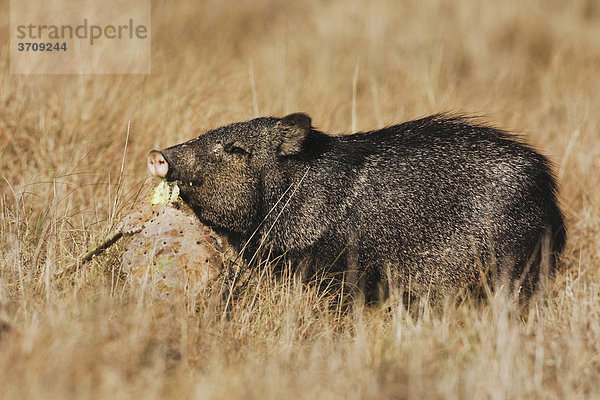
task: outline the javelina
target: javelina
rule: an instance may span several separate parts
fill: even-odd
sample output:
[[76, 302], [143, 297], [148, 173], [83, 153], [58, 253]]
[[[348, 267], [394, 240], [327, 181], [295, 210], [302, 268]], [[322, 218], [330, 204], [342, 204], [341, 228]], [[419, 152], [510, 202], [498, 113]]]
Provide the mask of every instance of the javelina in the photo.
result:
[[260, 248], [268, 248], [271, 254], [285, 256], [301, 267], [303, 276], [309, 277], [321, 272], [345, 273], [344, 279], [365, 289], [365, 293], [373, 293], [394, 283], [403, 286], [457, 289], [481, 279], [482, 266], [493, 265], [511, 282], [535, 284], [544, 257], [539, 243], [547, 236], [553, 253], [548, 263], [551, 272], [557, 255], [562, 251], [565, 241], [563, 218], [556, 199], [556, 184], [546, 158], [504, 131], [482, 125], [467, 117], [436, 115], [370, 132], [333, 137], [313, 128], [309, 116], [298, 113], [281, 118], [267, 117], [217, 128], [189, 141], [148, 155], [148, 164], [151, 174], [181, 183], [181, 195], [202, 221], [221, 233], [249, 259]]

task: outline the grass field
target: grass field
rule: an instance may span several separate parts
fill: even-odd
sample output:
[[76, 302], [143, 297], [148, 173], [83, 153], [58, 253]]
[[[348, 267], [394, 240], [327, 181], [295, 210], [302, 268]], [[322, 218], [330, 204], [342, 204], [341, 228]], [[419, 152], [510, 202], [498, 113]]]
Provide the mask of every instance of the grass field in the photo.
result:
[[[152, 75], [88, 76], [9, 76], [9, 1], [3, 0], [0, 7], [0, 399], [140, 398], [255, 399], [273, 398], [340, 399], [600, 399], [600, 4], [596, 0], [420, 1], [255, 1], [153, 2]], [[343, 312], [331, 300], [291, 279], [275, 280], [265, 273], [248, 290], [233, 298], [229, 308], [215, 299], [196, 299], [184, 292], [164, 301], [148, 295], [119, 276], [119, 245], [71, 276], [54, 276], [101, 240], [132, 204], [135, 191], [148, 177], [145, 159], [148, 151], [187, 140], [210, 128], [260, 115], [280, 115], [298, 110], [310, 113], [316, 126], [327, 132], [348, 132], [372, 129], [441, 111], [459, 111], [478, 115], [495, 125], [521, 134], [555, 163], [568, 230], [568, 241], [558, 276], [546, 293], [524, 313], [503, 296], [434, 305], [414, 301], [409, 310], [397, 302]], [[124, 146], [130, 120], [129, 144]], [[125, 148], [124, 173], [120, 173]]]

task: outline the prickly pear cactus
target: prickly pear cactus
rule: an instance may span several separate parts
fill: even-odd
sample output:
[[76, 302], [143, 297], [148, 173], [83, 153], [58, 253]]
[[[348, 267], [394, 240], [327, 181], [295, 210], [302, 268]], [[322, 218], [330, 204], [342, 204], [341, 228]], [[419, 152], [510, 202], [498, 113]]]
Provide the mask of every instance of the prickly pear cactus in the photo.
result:
[[220, 274], [227, 259], [231, 257], [233, 252], [224, 239], [220, 237], [208, 227], [199, 222], [190, 209], [182, 201], [172, 201], [171, 196], [164, 196], [167, 201], [152, 205], [148, 204], [141, 204], [123, 219], [122, 234], [130, 239], [122, 256], [122, 269], [136, 283], [156, 288], [160, 293], [167, 294], [176, 291], [190, 291], [194, 294], [199, 294]]

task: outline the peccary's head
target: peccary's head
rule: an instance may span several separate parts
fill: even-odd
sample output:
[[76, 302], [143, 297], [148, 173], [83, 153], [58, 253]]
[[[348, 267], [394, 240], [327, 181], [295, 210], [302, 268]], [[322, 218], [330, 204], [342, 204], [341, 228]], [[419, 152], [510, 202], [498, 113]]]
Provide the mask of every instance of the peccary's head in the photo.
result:
[[193, 140], [160, 151], [152, 150], [148, 157], [148, 167], [152, 175], [179, 182], [182, 199], [191, 206], [199, 217], [208, 224], [241, 234], [245, 234], [254, 227], [263, 194], [263, 178], [266, 174], [275, 173], [282, 162], [295, 156], [303, 151], [303, 144], [311, 129], [311, 120], [308, 115], [297, 113], [281, 118], [259, 118], [245, 122], [236, 123], [209, 131]]

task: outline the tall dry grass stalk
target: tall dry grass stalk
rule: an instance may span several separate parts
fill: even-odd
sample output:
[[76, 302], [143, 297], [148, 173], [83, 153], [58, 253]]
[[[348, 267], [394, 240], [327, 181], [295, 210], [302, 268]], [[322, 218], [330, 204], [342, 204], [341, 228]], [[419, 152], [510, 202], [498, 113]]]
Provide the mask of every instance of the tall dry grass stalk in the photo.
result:
[[[600, 108], [600, 8], [595, 0], [556, 1], [450, 2], [336, 1], [277, 2], [266, 0], [239, 3], [228, 1], [153, 2], [152, 76], [21, 76], [8, 74], [8, 1], [2, 1], [0, 31], [0, 398], [344, 398], [468, 399], [593, 398], [600, 397]], [[523, 134], [557, 164], [562, 205], [568, 217], [569, 240], [558, 277], [524, 315], [511, 300], [499, 293], [482, 302], [467, 297], [460, 303], [413, 301], [408, 308], [397, 295], [380, 307], [357, 306], [347, 311], [313, 285], [303, 286], [292, 277], [274, 278], [267, 267], [256, 271], [249, 284], [226, 304], [212, 293], [197, 299], [183, 292], [161, 301], [120, 277], [118, 246], [71, 276], [54, 276], [100, 241], [133, 203], [147, 175], [144, 161], [148, 151], [186, 140], [211, 127], [253, 117], [259, 110], [262, 115], [306, 111], [320, 129], [331, 132], [371, 129], [435, 112], [454, 110], [483, 115], [494, 124]]]

